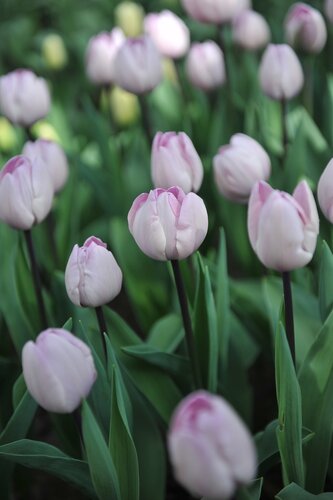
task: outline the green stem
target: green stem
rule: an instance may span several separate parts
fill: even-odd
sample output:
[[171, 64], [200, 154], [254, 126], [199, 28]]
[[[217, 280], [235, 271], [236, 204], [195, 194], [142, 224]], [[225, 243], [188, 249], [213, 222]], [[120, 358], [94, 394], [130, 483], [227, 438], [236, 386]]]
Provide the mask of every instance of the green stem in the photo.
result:
[[99, 307], [95, 307], [95, 310], [99, 327], [101, 335], [104, 353], [105, 355], [106, 360], [107, 358], [107, 348], [105, 339], [104, 334], [108, 333], [107, 332], [107, 329], [104, 314], [102, 308], [102, 306], [97, 306]]
[[293, 311], [292, 292], [291, 287], [290, 272], [282, 272], [283, 287], [284, 293], [285, 322], [286, 334], [288, 341], [293, 362], [295, 367], [296, 360], [295, 349], [294, 321], [293, 315]]

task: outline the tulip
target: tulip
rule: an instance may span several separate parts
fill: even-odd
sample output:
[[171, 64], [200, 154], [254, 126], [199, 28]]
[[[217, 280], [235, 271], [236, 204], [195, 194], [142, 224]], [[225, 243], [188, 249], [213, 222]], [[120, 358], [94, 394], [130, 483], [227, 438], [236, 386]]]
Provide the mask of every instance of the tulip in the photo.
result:
[[33, 225], [40, 222], [45, 219], [51, 209], [54, 191], [52, 181], [49, 173], [42, 162], [38, 160], [31, 161], [30, 159], [24, 156], [15, 156], [7, 162], [0, 172], [0, 219], [7, 223], [13, 228], [25, 230], [31, 229]]
[[181, 2], [183, 7], [190, 16], [196, 20], [207, 23], [219, 24], [231, 21], [237, 14], [243, 10], [252, 6], [250, 0], [182, 0]]
[[328, 19], [332, 24], [333, 22], [333, 0], [325, 0], [324, 5], [324, 11]]
[[282, 272], [287, 272], [307, 265], [313, 256], [319, 231], [319, 218], [313, 195], [306, 181], [300, 182], [294, 191], [292, 196], [287, 193], [272, 189], [267, 183], [260, 181], [254, 187], [250, 197], [248, 211], [248, 231], [251, 244], [259, 259], [267, 267]]
[[163, 189], [156, 189], [138, 196], [133, 203], [128, 215], [129, 230], [142, 251], [151, 258], [162, 261], [184, 259], [197, 250], [205, 238], [208, 228], [208, 217], [206, 208], [202, 199], [194, 193], [185, 194], [180, 187], [173, 187], [167, 190]]
[[115, 19], [116, 24], [123, 30], [124, 34], [128, 37], [137, 37], [142, 33], [144, 16], [144, 11], [140, 4], [130, 1], [123, 1], [117, 5], [114, 11]]
[[111, 252], [107, 250], [107, 245], [98, 238], [92, 236], [85, 241], [84, 245], [80, 247], [76, 244], [72, 251], [67, 264], [65, 272], [65, 284], [68, 296], [75, 305], [85, 307], [99, 307], [109, 302], [117, 296], [120, 292], [122, 284], [122, 272]]
[[252, 10], [246, 9], [234, 18], [233, 23], [233, 29], [232, 33], [234, 42], [241, 47], [246, 50], [254, 51], [262, 48], [266, 46], [270, 39], [270, 30], [267, 22], [262, 15]]
[[60, 70], [64, 68], [68, 60], [67, 51], [62, 37], [57, 34], [53, 33], [54, 34], [48, 34], [44, 39], [42, 43], [42, 55], [45, 62], [48, 67], [53, 70]]
[[42, 408], [50, 412], [63, 413], [72, 413], [80, 404], [82, 399], [88, 396], [97, 375], [91, 351], [85, 343], [66, 330], [55, 328], [49, 328], [38, 335], [35, 342], [29, 341], [23, 347], [22, 355], [23, 375], [29, 392]]
[[186, 73], [191, 83], [195, 86], [206, 91], [208, 91], [220, 86], [226, 81], [226, 73], [223, 53], [217, 44], [211, 40], [200, 43], [193, 43], [188, 54], [186, 61]]
[[319, 205], [326, 218], [333, 224], [333, 159], [331, 159], [322, 174], [319, 180], [317, 192]]
[[42, 78], [35, 75], [32, 71], [25, 69], [18, 69], [0, 78], [0, 110], [12, 123], [26, 127], [31, 125], [38, 120], [44, 117], [48, 114], [50, 106], [50, 96], [46, 81]]
[[56, 142], [40, 139], [34, 142], [29, 141], [25, 144], [23, 149], [22, 154], [27, 157], [33, 162], [39, 159], [44, 163], [50, 174], [53, 184], [54, 191], [57, 192], [63, 187], [68, 177], [68, 165], [66, 156], [62, 148]]
[[6, 152], [11, 150], [16, 146], [17, 140], [14, 127], [12, 125], [7, 118], [3, 117], [0, 117], [0, 150]]
[[120, 28], [115, 28], [109, 33], [105, 31], [90, 39], [86, 52], [86, 72], [89, 79], [96, 84], [109, 84], [113, 82], [115, 75], [115, 61], [116, 55], [125, 40], [125, 36]]
[[193, 495], [213, 500], [223, 500], [231, 498], [239, 485], [247, 484], [254, 478], [256, 470], [256, 454], [254, 445], [251, 435], [239, 417], [227, 401], [221, 397], [213, 395], [205, 391], [197, 391], [184, 398], [174, 412], [168, 434], [168, 450], [176, 479]]
[[283, 100], [290, 99], [299, 93], [303, 86], [304, 82], [303, 70], [299, 61], [295, 53], [291, 47], [285, 44], [270, 44], [266, 49], [262, 58], [259, 71], [260, 84], [264, 93], [271, 98], [277, 100]]
[[166, 189], [176, 185], [178, 186], [186, 193], [193, 191], [197, 192], [202, 184], [203, 176], [203, 167], [199, 156], [195, 149], [193, 144], [189, 137], [183, 132], [178, 133], [174, 132], [165, 132], [167, 133], [158, 132], [155, 137], [152, 146], [151, 169], [152, 177], [154, 186]]
[[145, 31], [152, 39], [162, 55], [166, 57], [175, 58], [179, 58], [185, 55], [188, 50], [190, 42], [190, 37], [189, 30], [185, 23], [177, 16], [172, 12], [168, 10], [165, 10], [159, 13], [150, 13], [145, 17], [144, 26]]
[[138, 118], [140, 109], [137, 96], [120, 88], [121, 87], [114, 86], [112, 90], [111, 89], [110, 100], [111, 112], [115, 123], [121, 126], [127, 126], [132, 124], [136, 122]]
[[115, 63], [115, 80], [118, 85], [124, 89], [135, 94], [143, 94], [155, 88], [160, 82], [162, 78], [162, 66], [160, 54], [149, 36], [143, 36], [138, 38], [127, 39], [118, 52]]
[[286, 38], [289, 44], [310, 53], [317, 53], [321, 51], [326, 43], [327, 35], [326, 25], [322, 16], [318, 10], [313, 8], [308, 5], [299, 2], [293, 5], [289, 10], [286, 17], [285, 28]]
[[271, 166], [269, 157], [266, 152], [259, 143], [250, 137], [244, 134], [236, 134], [231, 138], [230, 144], [220, 148], [218, 153], [214, 158], [213, 162], [215, 182], [220, 192], [227, 198], [233, 201], [241, 203], [246, 203], [251, 193], [252, 188], [257, 181], [262, 180], [267, 180], [270, 175]]

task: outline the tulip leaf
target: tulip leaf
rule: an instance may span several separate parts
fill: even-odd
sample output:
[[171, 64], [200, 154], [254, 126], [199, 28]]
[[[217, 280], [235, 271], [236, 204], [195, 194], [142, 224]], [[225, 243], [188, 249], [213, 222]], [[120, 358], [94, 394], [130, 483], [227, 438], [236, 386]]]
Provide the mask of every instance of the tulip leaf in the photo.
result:
[[112, 386], [112, 401], [109, 440], [109, 449], [114, 461], [115, 466], [118, 476], [121, 495], [122, 500], [139, 500], [139, 479], [138, 458], [130, 427], [130, 423], [132, 420], [132, 410], [126, 387], [125, 387], [115, 354], [114, 353], [109, 339], [106, 337], [108, 356], [108, 367], [111, 372]]
[[178, 314], [171, 313], [158, 320], [152, 327], [150, 331], [148, 336], [147, 341], [151, 346], [161, 351], [172, 353], [178, 346], [184, 337], [184, 332], [181, 320]]
[[301, 394], [300, 390], [283, 325], [279, 323], [276, 334], [275, 359], [275, 365], [276, 387], [278, 407], [278, 426], [276, 430], [277, 436], [277, 440], [281, 458], [284, 483], [297, 482], [301, 487], [304, 483], [304, 473], [302, 449], [302, 423]]
[[324, 322], [329, 314], [332, 310], [333, 304], [333, 278], [332, 280], [333, 272], [333, 255], [330, 249], [325, 241], [323, 241], [320, 265], [319, 276], [319, 302], [321, 318], [323, 322]]
[[332, 417], [333, 411], [333, 312], [331, 312], [312, 345], [299, 371], [299, 378], [302, 394], [302, 401], [303, 419], [304, 425], [312, 430], [315, 434], [313, 438], [305, 448], [304, 453], [306, 468], [306, 489], [314, 493], [320, 493], [324, 486], [327, 471], [333, 431], [333, 421]]
[[0, 435], [0, 445], [9, 443], [9, 442], [21, 439], [26, 435], [29, 429], [36, 412], [37, 408], [37, 404], [26, 390], [24, 395], [21, 399], [6, 426], [3, 430]]
[[203, 379], [204, 387], [210, 391], [215, 392], [217, 388], [218, 364], [218, 348], [217, 321], [216, 310], [213, 296], [208, 268], [203, 265], [200, 255], [197, 252], [198, 264], [198, 280], [194, 310], [194, 333], [200, 368]]
[[223, 374], [227, 373], [228, 365], [228, 356], [229, 346], [230, 328], [229, 295], [228, 270], [227, 269], [227, 254], [225, 234], [224, 230], [220, 229], [220, 244], [217, 263], [216, 290], [216, 303], [217, 321], [220, 349], [221, 357], [222, 373], [221, 378], [224, 378]]
[[27, 391], [27, 389], [24, 378], [23, 373], [16, 379], [13, 389], [13, 393], [12, 397], [14, 410], [16, 410], [17, 407], [20, 402]]
[[94, 487], [99, 500], [121, 500], [119, 484], [116, 469], [107, 445], [100, 428], [89, 406], [87, 401], [84, 401], [82, 407], [82, 427], [84, 443], [86, 451], [89, 468]]
[[305, 490], [295, 483], [291, 483], [278, 493], [275, 497], [275, 499], [280, 500], [333, 500], [333, 493], [329, 492], [316, 495], [312, 494]]
[[27, 439], [22, 439], [6, 444], [0, 446], [0, 457], [6, 460], [28, 467], [44, 471], [56, 476], [75, 485], [91, 497], [95, 498], [94, 490], [90, 478], [88, 466], [86, 462], [72, 458], [65, 454], [55, 447], [43, 442], [40, 442]]
[[235, 500], [260, 500], [263, 483], [263, 477], [261, 477], [253, 481], [246, 487], [241, 487], [239, 491], [237, 493], [235, 497]]

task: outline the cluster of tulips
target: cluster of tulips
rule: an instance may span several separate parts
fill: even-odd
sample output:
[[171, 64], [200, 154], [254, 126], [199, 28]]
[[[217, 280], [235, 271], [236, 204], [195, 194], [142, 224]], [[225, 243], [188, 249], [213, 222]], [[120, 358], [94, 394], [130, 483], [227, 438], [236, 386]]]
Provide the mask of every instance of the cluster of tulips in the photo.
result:
[[[209, 217], [204, 201], [198, 194], [205, 176], [202, 161], [190, 137], [184, 132], [156, 132], [151, 143], [151, 192], [137, 195], [128, 213], [128, 229], [141, 251], [150, 258], [160, 261], [171, 261], [182, 314], [194, 392], [181, 401], [172, 418], [167, 437], [169, 454], [177, 480], [194, 495], [219, 500], [231, 498], [239, 486], [250, 483], [256, 473], [257, 461], [254, 442], [243, 422], [224, 398], [203, 390], [187, 301], [178, 262], [191, 256], [202, 244], [208, 231]], [[76, 410], [91, 391], [97, 376], [94, 356], [87, 344], [65, 329], [50, 325], [45, 310], [31, 234], [33, 227], [49, 217], [56, 193], [59, 197], [70, 172], [65, 152], [57, 142], [40, 139], [26, 142], [20, 154], [10, 159], [0, 171], [0, 219], [14, 229], [25, 231], [37, 298], [44, 330], [35, 340], [27, 342], [22, 351], [23, 374], [29, 392], [42, 408], [50, 412], [70, 413]], [[216, 188], [222, 196], [235, 203], [248, 204], [247, 220], [249, 241], [258, 258], [265, 267], [282, 273], [287, 296], [289, 272], [307, 265], [314, 255], [319, 231], [319, 218], [314, 196], [306, 180], [300, 180], [291, 195], [268, 184], [272, 168], [269, 155], [259, 141], [242, 133], [235, 133], [227, 145], [222, 145], [212, 160]], [[126, 37], [121, 28], [115, 27], [110, 33], [104, 32], [90, 39], [86, 52], [86, 73], [92, 83], [102, 86], [117, 85], [126, 91], [143, 97], [160, 83], [163, 77], [162, 58], [178, 59], [186, 56], [186, 73], [191, 84], [205, 91], [218, 88], [228, 81], [228, 71], [222, 48], [213, 40], [190, 44], [190, 32], [183, 20], [170, 11], [148, 14], [144, 20], [144, 34], [137, 37]], [[263, 93], [283, 106], [300, 92], [304, 83], [302, 66], [292, 47], [314, 54], [323, 50], [327, 36], [325, 21], [319, 11], [303, 3], [297, 3], [290, 8], [285, 20], [286, 44], [270, 44], [263, 53], [258, 77]], [[82, 246], [75, 244], [65, 268], [65, 284], [68, 297], [76, 307], [95, 308], [106, 358], [105, 335], [107, 328], [102, 309], [120, 293], [125, 269], [121, 269], [106, 243], [96, 236], [90, 236]], [[251, 8], [249, 0], [181, 0], [186, 13], [197, 21], [216, 25], [231, 24], [234, 43], [247, 50], [261, 50], [270, 42], [270, 31], [266, 20]], [[51, 100], [46, 81], [27, 69], [18, 69], [0, 78], [0, 106], [2, 114], [29, 133], [30, 127], [49, 112]], [[321, 174], [317, 190], [319, 205], [326, 218], [333, 224], [333, 159]], [[295, 363], [293, 327], [286, 319], [286, 329], [292, 355]], [[324, 5], [327, 18], [333, 22], [333, 1], [327, 0]], [[290, 306], [286, 297], [286, 312]]]

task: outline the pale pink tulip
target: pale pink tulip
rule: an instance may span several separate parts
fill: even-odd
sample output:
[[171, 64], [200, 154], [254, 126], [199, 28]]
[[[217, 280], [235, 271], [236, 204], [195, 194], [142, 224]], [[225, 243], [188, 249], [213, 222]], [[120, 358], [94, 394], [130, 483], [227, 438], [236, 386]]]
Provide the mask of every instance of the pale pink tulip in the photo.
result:
[[300, 2], [298, 2], [290, 8], [287, 14], [285, 22], [285, 30], [286, 38], [289, 44], [304, 51], [311, 53], [319, 53], [323, 48], [326, 42], [327, 36], [327, 32], [325, 22], [320, 12], [308, 5]]
[[214, 24], [219, 24], [231, 21], [236, 15], [244, 9], [251, 7], [251, 0], [180, 0], [186, 12], [193, 18], [199, 21]]
[[152, 39], [162, 55], [166, 57], [174, 58], [175, 59], [184, 56], [188, 50], [190, 42], [190, 36], [188, 28], [182, 19], [169, 10], [165, 10], [159, 13], [151, 13], [145, 16], [144, 27], [145, 31]]
[[114, 63], [116, 55], [119, 49], [125, 41], [125, 36], [120, 28], [116, 27], [110, 32], [103, 32], [95, 36], [90, 39], [87, 47], [85, 60], [86, 64], [86, 72], [89, 79], [96, 84], [108, 84], [113, 83], [115, 72]]
[[266, 46], [271, 38], [270, 29], [266, 20], [261, 14], [249, 9], [244, 10], [234, 18], [232, 25], [232, 33], [234, 42], [245, 50], [254, 51], [262, 48]]
[[333, 22], [333, 0], [325, 0], [324, 5], [324, 11], [328, 19], [332, 24]]
[[226, 76], [224, 58], [223, 52], [214, 41], [209, 40], [201, 43], [194, 43], [192, 44], [186, 59], [186, 73], [191, 83], [195, 86], [203, 90], [208, 91], [223, 85], [226, 80]]
[[321, 209], [327, 219], [333, 224], [333, 159], [331, 159], [322, 174], [319, 180], [317, 192], [318, 200]]

